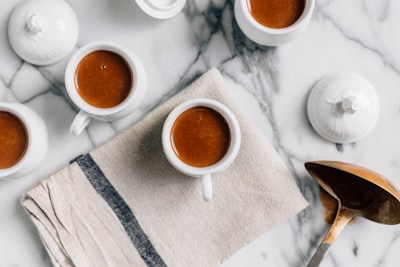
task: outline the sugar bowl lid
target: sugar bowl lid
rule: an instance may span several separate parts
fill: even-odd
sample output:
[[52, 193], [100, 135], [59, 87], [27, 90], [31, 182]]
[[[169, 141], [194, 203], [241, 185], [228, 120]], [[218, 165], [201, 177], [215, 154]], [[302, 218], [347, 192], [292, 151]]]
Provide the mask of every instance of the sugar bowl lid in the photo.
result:
[[46, 65], [55, 63], [65, 57], [73, 48], [77, 42], [79, 26], [77, 18], [71, 7], [64, 0], [24, 0], [17, 5], [11, 13], [8, 25], [8, 35], [10, 43], [16, 53], [23, 59], [30, 63], [37, 65]]
[[307, 107], [308, 117], [312, 126], [319, 135], [328, 140], [335, 143], [349, 143], [358, 141], [370, 133], [376, 124], [379, 117], [379, 99], [372, 85], [362, 77], [358, 75], [350, 73], [337, 73], [327, 75], [319, 80], [312, 89], [308, 99]]
[[179, 13], [183, 8], [185, 6], [186, 0], [134, 0], [137, 4], [145, 13], [154, 18], [161, 19], [166, 19], [171, 18]]

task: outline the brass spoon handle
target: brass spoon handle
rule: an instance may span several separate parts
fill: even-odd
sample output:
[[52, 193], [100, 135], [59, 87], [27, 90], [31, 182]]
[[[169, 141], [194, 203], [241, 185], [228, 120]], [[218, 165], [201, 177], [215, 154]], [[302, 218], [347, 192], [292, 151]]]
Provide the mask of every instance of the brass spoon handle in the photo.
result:
[[359, 215], [359, 211], [346, 209], [341, 207], [340, 204], [334, 221], [324, 239], [309, 263], [306, 267], [318, 267], [321, 262], [324, 256], [341, 231], [342, 231], [345, 226], [355, 215]]
[[321, 243], [316, 252], [315, 253], [307, 266], [308, 267], [318, 267], [326, 253], [331, 246], [331, 244], [329, 243]]

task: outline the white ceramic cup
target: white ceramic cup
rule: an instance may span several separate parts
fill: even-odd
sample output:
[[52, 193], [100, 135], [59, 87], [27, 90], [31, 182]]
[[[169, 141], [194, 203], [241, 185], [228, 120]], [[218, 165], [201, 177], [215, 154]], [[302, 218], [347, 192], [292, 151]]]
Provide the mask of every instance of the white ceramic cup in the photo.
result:
[[[86, 45], [77, 50], [68, 63], [65, 74], [65, 84], [67, 92], [70, 98], [80, 110], [74, 119], [70, 127], [70, 132], [75, 135], [79, 135], [88, 125], [91, 119], [92, 118], [103, 121], [111, 121], [123, 118], [138, 108], [144, 98], [147, 86], [147, 73], [140, 59], [135, 55], [121, 46], [108, 42], [95, 42]], [[133, 80], [132, 87], [128, 96], [119, 104], [111, 108], [98, 108], [91, 105], [84, 101], [77, 91], [75, 85], [75, 74], [78, 65], [84, 57], [92, 52], [101, 50], [110, 51], [119, 55], [125, 60], [132, 72]]]
[[[234, 160], [238, 154], [241, 142], [241, 132], [239, 124], [233, 112], [227, 107], [221, 103], [215, 100], [204, 98], [196, 98], [184, 102], [174, 108], [169, 114], [164, 123], [162, 131], [162, 146], [167, 159], [177, 170], [189, 176], [201, 178], [202, 180], [202, 185], [203, 197], [205, 201], [210, 201], [212, 198], [212, 186], [211, 175], [222, 171], [228, 168]], [[224, 157], [215, 164], [205, 167], [194, 167], [187, 164], [178, 158], [173, 149], [171, 142], [171, 130], [177, 118], [185, 111], [193, 107], [196, 107], [201, 106], [210, 108], [216, 111], [223, 116], [229, 127], [230, 133], [230, 145]]]
[[10, 113], [17, 117], [24, 125], [26, 130], [28, 142], [26, 150], [22, 158], [14, 165], [8, 168], [0, 169], [0, 179], [12, 179], [21, 177], [33, 171], [44, 159], [47, 153], [48, 147], [48, 134], [47, 129], [42, 119], [30, 108], [20, 103], [0, 103], [0, 111], [5, 111]]
[[256, 43], [267, 46], [277, 46], [293, 40], [307, 28], [311, 19], [316, 0], [305, 0], [305, 4], [303, 12], [296, 22], [287, 27], [281, 28], [273, 28], [267, 27], [257, 22], [251, 14], [248, 5], [248, 0], [235, 0], [234, 10], [235, 18], [240, 28], [247, 37]]

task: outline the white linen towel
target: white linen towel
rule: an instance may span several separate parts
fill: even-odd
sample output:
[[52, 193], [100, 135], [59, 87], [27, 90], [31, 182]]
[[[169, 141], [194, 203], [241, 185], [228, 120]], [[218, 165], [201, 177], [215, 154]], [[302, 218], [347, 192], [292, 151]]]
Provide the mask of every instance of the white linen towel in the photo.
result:
[[[276, 152], [253, 122], [233, 100], [223, 78], [215, 68], [206, 73], [187, 88], [149, 113], [144, 119], [88, 154], [80, 156], [69, 165], [36, 185], [23, 196], [22, 203], [37, 228], [54, 266], [102, 267], [149, 266], [171, 266], [198, 267], [217, 266], [238, 250], [259, 236], [308, 206], [292, 176]], [[213, 201], [203, 202], [200, 179], [188, 177], [175, 170], [166, 159], [162, 151], [161, 132], [164, 120], [170, 111], [181, 102], [198, 96], [215, 99], [227, 105], [237, 116], [242, 132], [242, 143], [238, 157], [227, 170], [213, 176]]]

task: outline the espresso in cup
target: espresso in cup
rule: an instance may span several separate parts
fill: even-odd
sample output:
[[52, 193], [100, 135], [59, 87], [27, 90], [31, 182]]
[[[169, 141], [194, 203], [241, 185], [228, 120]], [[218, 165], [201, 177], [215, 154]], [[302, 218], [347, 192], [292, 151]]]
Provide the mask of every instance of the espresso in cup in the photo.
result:
[[276, 46], [284, 44], [296, 38], [307, 28], [310, 23], [316, 0], [235, 0], [234, 9], [235, 18], [239, 27], [249, 39], [259, 44], [269, 46]]
[[196, 167], [205, 167], [213, 165], [222, 159], [228, 150], [230, 145], [230, 130], [226, 121], [220, 113], [211, 108], [202, 106], [196, 106], [188, 109], [178, 116], [173, 125], [171, 131], [171, 144], [175, 153], [178, 157], [181, 160], [188, 165]]
[[28, 138], [27, 131], [24, 125], [20, 119], [11, 113], [7, 111], [0, 111], [0, 169], [6, 169], [11, 167], [18, 163], [24, 155], [27, 149], [28, 145]]
[[123, 57], [118, 54], [111, 51], [101, 50], [92, 52], [85, 56], [79, 63], [75, 72], [75, 86], [78, 93], [85, 102], [97, 108], [111, 108], [118, 105], [124, 101], [129, 94], [132, 87], [133, 79], [132, 73], [128, 64]]
[[296, 22], [299, 19], [303, 12], [305, 7], [305, 0], [248, 0], [248, 7], [251, 15], [256, 21], [264, 26], [272, 28], [284, 28], [289, 26]]
[[104, 121], [113, 121], [127, 116], [139, 107], [145, 95], [147, 84], [147, 76], [145, 68], [141, 61], [137, 56], [126, 49], [116, 44], [107, 42], [95, 42], [86, 45], [77, 50], [71, 58], [66, 68], [65, 75], [65, 86], [68, 94], [73, 103], [80, 109], [72, 122], [70, 128], [70, 132], [75, 135], [80, 135], [88, 125], [92, 119]]
[[0, 102], [0, 179], [12, 179], [21, 177], [28, 174], [40, 165], [46, 156], [48, 145], [48, 136], [47, 129], [43, 121], [37, 113], [24, 104], [16, 103], [8, 103]]
[[216, 100], [205, 98], [196, 98], [185, 101], [174, 108], [167, 117], [164, 123], [162, 133], [162, 144], [164, 153], [168, 161], [179, 171], [189, 176], [201, 178], [203, 197], [206, 202], [212, 200], [212, 185], [211, 176], [228, 168], [236, 157], [239, 151], [241, 139], [241, 134], [239, 123], [234, 114], [228, 107]]

